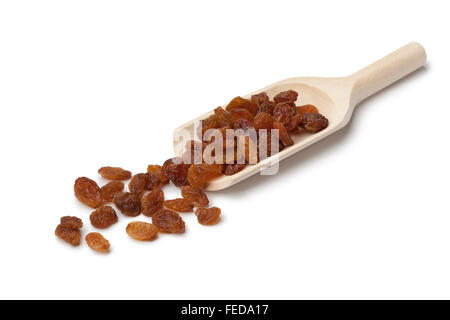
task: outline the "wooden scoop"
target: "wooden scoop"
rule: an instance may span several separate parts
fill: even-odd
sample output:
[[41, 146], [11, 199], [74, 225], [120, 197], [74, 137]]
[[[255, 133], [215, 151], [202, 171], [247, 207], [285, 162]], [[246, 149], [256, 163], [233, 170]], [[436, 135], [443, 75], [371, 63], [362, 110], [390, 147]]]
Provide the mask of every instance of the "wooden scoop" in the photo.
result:
[[[302, 105], [307, 104], [315, 105], [323, 115], [329, 119], [329, 126], [323, 131], [316, 133], [293, 135], [294, 145], [285, 149], [276, 155], [263, 160], [255, 165], [248, 165], [241, 171], [234, 175], [229, 176], [223, 175], [211, 181], [205, 190], [212, 191], [221, 190], [237, 183], [273, 165], [275, 160], [280, 161], [335, 132], [347, 125], [351, 118], [355, 106], [363, 100], [421, 67], [426, 63], [426, 53], [423, 47], [418, 43], [412, 42], [361, 70], [349, 76], [340, 78], [324, 78], [308, 77], [290, 78], [270, 85], [243, 97], [248, 98], [253, 94], [265, 91], [270, 98], [280, 92], [291, 89], [297, 91]], [[174, 146], [176, 155], [180, 157], [183, 147], [180, 138], [180, 130], [186, 130], [194, 137], [194, 123], [208, 117], [215, 112], [212, 111], [198, 118], [191, 121], [176, 129], [174, 133]]]

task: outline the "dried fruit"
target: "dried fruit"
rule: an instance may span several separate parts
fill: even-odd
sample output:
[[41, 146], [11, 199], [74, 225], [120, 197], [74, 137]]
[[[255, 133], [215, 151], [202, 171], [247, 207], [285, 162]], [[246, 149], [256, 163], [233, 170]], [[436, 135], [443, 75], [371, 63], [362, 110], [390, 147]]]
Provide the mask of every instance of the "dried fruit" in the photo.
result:
[[192, 212], [193, 210], [193, 204], [188, 200], [181, 198], [177, 198], [172, 200], [167, 200], [164, 202], [164, 206], [169, 209], [172, 210], [179, 212]]
[[199, 223], [203, 225], [213, 225], [217, 223], [220, 219], [221, 209], [216, 207], [212, 207], [210, 208], [198, 208], [195, 212], [196, 215]]
[[73, 246], [78, 246], [80, 243], [81, 237], [81, 233], [79, 229], [76, 229], [59, 224], [56, 229], [55, 231], [55, 235]]
[[305, 105], [299, 106], [297, 108], [299, 114], [303, 115], [302, 116], [306, 113], [319, 113], [317, 108], [313, 105], [309, 104]]
[[152, 221], [153, 225], [157, 227], [160, 232], [165, 233], [185, 233], [185, 224], [183, 220], [180, 215], [173, 211], [165, 209], [163, 209], [153, 214]]
[[274, 117], [268, 113], [264, 112], [260, 112], [262, 113], [257, 114], [254, 120], [254, 126], [256, 130], [265, 129], [269, 130], [273, 128], [273, 125]]
[[198, 141], [190, 140], [186, 143], [186, 148], [184, 153], [183, 154], [182, 159], [185, 164], [200, 163], [202, 162], [203, 158], [203, 152], [206, 146], [206, 143]]
[[274, 129], [278, 129], [279, 135], [279, 139], [285, 147], [292, 146], [294, 143], [287, 130], [283, 124], [277, 121], [274, 121], [273, 125]]
[[119, 192], [123, 191], [124, 187], [124, 183], [120, 181], [110, 181], [105, 185], [101, 187], [101, 199], [103, 204], [109, 203], [113, 201], [114, 195]]
[[82, 220], [80, 218], [72, 216], [65, 216], [60, 218], [60, 225], [64, 227], [67, 227], [73, 229], [81, 229], [83, 226]]
[[246, 132], [251, 129], [254, 129], [254, 126], [252, 122], [246, 119], [239, 119], [235, 122], [234, 123], [234, 129], [237, 130], [241, 129], [242, 130], [245, 132]]
[[227, 111], [230, 111], [234, 109], [247, 109], [253, 116], [257, 114], [258, 110], [258, 105], [252, 101], [248, 99], [245, 99], [239, 96], [230, 101], [226, 108]]
[[260, 105], [258, 112], [259, 113], [265, 112], [270, 114], [273, 115], [274, 108], [275, 106], [272, 102], [268, 101], [269, 102], [265, 102]]
[[253, 122], [254, 117], [253, 116], [247, 109], [243, 109], [238, 108], [234, 109], [233, 109], [230, 111], [231, 115], [231, 122], [234, 127], [235, 122], [241, 119], [245, 119], [251, 122]]
[[131, 172], [123, 169], [119, 167], [112, 167], [106, 166], [108, 167], [103, 167], [98, 170], [98, 173], [104, 178], [108, 180], [127, 180], [131, 178]]
[[286, 126], [286, 128], [288, 131], [289, 132], [295, 131], [298, 127], [301, 122], [302, 118], [302, 115], [297, 113], [292, 116], [290, 121]]
[[307, 113], [303, 115], [302, 122], [303, 127], [307, 130], [314, 133], [318, 132], [324, 129], [328, 126], [328, 119], [326, 118], [322, 115], [317, 113], [318, 114], [312, 113]]
[[287, 103], [278, 103], [275, 107], [273, 112], [275, 120], [283, 124], [285, 127], [289, 125], [290, 121], [291, 122], [294, 115], [294, 112], [296, 112], [296, 109], [291, 107], [292, 106]]
[[281, 103], [285, 102], [291, 104], [292, 104], [297, 100], [298, 94], [296, 91], [292, 90], [288, 90], [288, 91], [281, 92], [277, 94], [274, 98], [275, 103]]
[[152, 173], [146, 173], [146, 180], [145, 189], [150, 191], [155, 189], [162, 188], [163, 184], [158, 176]]
[[112, 225], [118, 222], [118, 218], [115, 211], [112, 207], [108, 206], [106, 206], [99, 208], [90, 214], [90, 221], [92, 225], [96, 228], [103, 229], [107, 228]]
[[85, 239], [88, 246], [95, 251], [103, 253], [109, 252], [110, 246], [110, 244], [108, 240], [104, 238], [101, 234], [96, 232], [93, 232], [86, 235]]
[[81, 177], [76, 180], [74, 186], [74, 192], [77, 199], [84, 204], [90, 207], [94, 208], [98, 207], [101, 203], [101, 193], [98, 184], [94, 181], [86, 177]]
[[209, 201], [207, 196], [201, 189], [190, 186], [185, 186], [181, 187], [181, 189], [182, 197], [188, 200], [194, 205], [197, 207], [203, 207], [208, 205]]
[[114, 197], [114, 203], [119, 210], [126, 216], [135, 217], [139, 215], [141, 210], [141, 205], [139, 195], [127, 192], [119, 192], [121, 193], [117, 193]]
[[219, 164], [208, 164], [204, 163], [202, 164], [195, 164], [191, 165], [188, 171], [188, 180], [190, 185], [197, 188], [205, 188], [208, 182], [217, 176], [221, 175], [223, 169], [223, 165]]
[[127, 225], [126, 230], [127, 234], [132, 238], [136, 240], [143, 241], [151, 241], [155, 240], [158, 236], [158, 230], [153, 224], [144, 222], [134, 221], [136, 222], [132, 222]]
[[154, 175], [159, 178], [161, 186], [161, 187], [166, 184], [169, 183], [169, 179], [163, 174], [162, 170], [162, 166], [158, 165], [148, 165], [147, 169], [147, 173], [150, 173]]
[[221, 107], [219, 107], [214, 110], [219, 127], [224, 127], [230, 125], [231, 127], [232, 123], [232, 118], [231, 113], [225, 110]]
[[151, 192], [143, 197], [141, 201], [142, 212], [145, 216], [152, 217], [154, 213], [163, 208], [164, 196], [164, 192], [160, 189], [156, 189]]
[[264, 103], [269, 102], [269, 98], [265, 91], [257, 94], [251, 96], [251, 101], [254, 102], [259, 108]]
[[246, 165], [247, 164], [229, 164], [225, 166], [224, 174], [229, 176], [237, 173], [243, 169]]
[[188, 165], [182, 162], [182, 158], [173, 158], [165, 161], [163, 165], [162, 171], [164, 175], [168, 178], [177, 186], [182, 186], [188, 184], [187, 178], [188, 170]]
[[145, 189], [147, 182], [148, 175], [145, 173], [140, 173], [133, 176], [128, 185], [128, 188], [131, 193], [138, 194], [142, 194], [145, 190]]

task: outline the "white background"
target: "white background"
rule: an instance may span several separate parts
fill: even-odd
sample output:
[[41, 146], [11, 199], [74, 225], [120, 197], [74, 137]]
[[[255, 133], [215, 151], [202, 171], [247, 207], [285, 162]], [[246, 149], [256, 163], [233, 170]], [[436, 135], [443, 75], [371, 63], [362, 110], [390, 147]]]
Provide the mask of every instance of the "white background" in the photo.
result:
[[[106, 298], [187, 299], [246, 298], [250, 299], [381, 298], [450, 298], [449, 131], [449, 19], [445, 1], [346, 1], [74, 1], [14, 1], [0, 2], [0, 104], [1, 162], [0, 298]], [[91, 210], [73, 199], [73, 181], [80, 175], [98, 179], [97, 169], [105, 165], [122, 166], [136, 173], [145, 171], [147, 164], [160, 163], [172, 155], [171, 133], [175, 127], [239, 95], [243, 95], [282, 79], [295, 76], [343, 76], [351, 73], [411, 41], [419, 41], [428, 52], [428, 66], [362, 103], [356, 110], [352, 122], [340, 132], [284, 161], [277, 176], [256, 176], [225, 191], [209, 194], [212, 204], [223, 208], [223, 220], [215, 227], [199, 226], [193, 214], [184, 214], [188, 230], [183, 236], [163, 235], [156, 241], [142, 244], [129, 238], [124, 231], [127, 222], [149, 218], [130, 219], [120, 215], [120, 222], [102, 233], [113, 244], [110, 255], [96, 254], [85, 245], [75, 249], [56, 239], [53, 233], [61, 215], [77, 215], [85, 221], [84, 235], [92, 230], [88, 217]], [[180, 196], [175, 188], [166, 188], [166, 198]]]

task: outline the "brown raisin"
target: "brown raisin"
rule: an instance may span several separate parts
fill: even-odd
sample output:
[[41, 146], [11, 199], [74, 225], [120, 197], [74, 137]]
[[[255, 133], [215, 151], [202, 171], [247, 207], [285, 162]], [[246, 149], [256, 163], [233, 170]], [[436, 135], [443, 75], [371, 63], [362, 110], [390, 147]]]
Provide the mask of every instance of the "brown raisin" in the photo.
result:
[[187, 179], [188, 167], [189, 166], [184, 163], [183, 163], [181, 158], [173, 158], [165, 161], [163, 165], [163, 174], [172, 181], [175, 185], [179, 187], [180, 186], [187, 185], [188, 183]]
[[302, 115], [300, 114], [296, 114], [292, 116], [290, 122], [286, 125], [286, 129], [290, 132], [295, 131], [298, 127], [300, 124], [302, 119]]
[[124, 183], [120, 181], [111, 181], [101, 187], [101, 195], [102, 203], [104, 204], [112, 202], [115, 194], [124, 190]]
[[237, 130], [241, 129], [242, 130], [245, 132], [246, 132], [251, 129], [254, 129], [254, 123], [246, 119], [238, 119], [234, 124], [234, 129]]
[[169, 179], [163, 174], [162, 170], [162, 166], [158, 165], [148, 165], [147, 169], [147, 173], [150, 173], [154, 175], [159, 178], [161, 186], [161, 187], [166, 184], [169, 183]]
[[161, 182], [160, 178], [156, 175], [152, 173], [146, 173], [147, 178], [146, 180], [145, 189], [150, 191], [156, 189], [162, 188], [163, 184]]
[[269, 130], [273, 128], [273, 124], [274, 118], [270, 114], [265, 112], [260, 112], [262, 113], [257, 114], [254, 120], [254, 125], [256, 130], [265, 129]]
[[115, 211], [112, 207], [108, 206], [103, 207], [99, 208], [90, 214], [90, 221], [92, 225], [96, 228], [103, 229], [107, 228], [112, 225], [118, 222], [118, 218]]
[[80, 243], [81, 237], [81, 233], [79, 229], [76, 229], [59, 224], [56, 229], [55, 231], [55, 235], [63, 240], [73, 246], [78, 246]]
[[219, 127], [224, 127], [230, 125], [232, 125], [232, 118], [231, 113], [225, 110], [221, 107], [219, 107], [215, 109], [214, 112], [217, 117]]
[[259, 108], [264, 103], [269, 102], [269, 98], [265, 91], [257, 94], [251, 96], [251, 101], [254, 102]]
[[259, 113], [265, 112], [270, 114], [273, 115], [274, 107], [275, 107], [273, 103], [269, 101], [270, 102], [265, 102], [260, 105], [258, 112]]
[[177, 198], [172, 200], [167, 200], [164, 202], [164, 206], [168, 209], [173, 210], [179, 212], [192, 212], [193, 210], [193, 204], [188, 200], [181, 198]]
[[305, 105], [299, 106], [297, 108], [299, 114], [303, 115], [302, 116], [307, 113], [318, 113], [318, 109], [313, 105], [309, 104]]
[[164, 192], [160, 189], [156, 189], [151, 192], [143, 197], [141, 201], [142, 213], [146, 216], [151, 217], [154, 213], [163, 208], [164, 196]]
[[128, 185], [128, 188], [131, 193], [138, 194], [142, 194], [145, 190], [145, 189], [147, 182], [148, 175], [145, 173], [140, 173], [133, 176]]
[[302, 124], [305, 129], [311, 132], [315, 133], [320, 131], [328, 127], [328, 119], [323, 116], [324, 115], [313, 113], [305, 113], [303, 116], [302, 120]]
[[197, 207], [203, 207], [208, 205], [209, 201], [207, 195], [200, 189], [190, 186], [185, 186], [181, 187], [181, 189], [182, 197], [188, 200], [194, 205]]
[[247, 109], [253, 116], [257, 114], [258, 110], [258, 105], [252, 101], [248, 99], [245, 99], [239, 96], [230, 101], [226, 108], [227, 111], [230, 111], [234, 109]]
[[278, 129], [279, 135], [279, 139], [285, 147], [292, 146], [294, 143], [287, 130], [283, 124], [277, 121], [274, 121], [273, 125], [274, 129]]
[[231, 118], [232, 125], [233, 127], [237, 120], [244, 119], [245, 119], [251, 122], [253, 122], [254, 117], [253, 116], [247, 109], [243, 109], [237, 108], [236, 109], [232, 109], [230, 112], [231, 114]]
[[76, 180], [74, 186], [74, 192], [77, 199], [84, 204], [90, 207], [94, 208], [98, 207], [101, 203], [101, 193], [100, 188], [96, 182], [86, 177], [81, 177]]
[[93, 250], [101, 253], [105, 253], [109, 252], [110, 246], [110, 244], [108, 240], [104, 238], [101, 234], [96, 232], [93, 232], [86, 235], [85, 240], [88, 246]]
[[223, 169], [223, 165], [219, 164], [208, 164], [205, 163], [201, 164], [195, 164], [191, 165], [188, 171], [188, 180], [190, 185], [194, 187], [202, 189], [206, 187], [207, 183], [214, 178], [222, 174]]
[[229, 164], [225, 166], [225, 169], [224, 174], [229, 176], [237, 173], [243, 169], [246, 165], [247, 164]]
[[220, 219], [221, 209], [216, 207], [212, 207], [210, 208], [198, 208], [195, 212], [196, 215], [199, 223], [203, 225], [213, 225], [219, 222]]
[[297, 100], [298, 94], [296, 91], [292, 90], [288, 90], [288, 91], [281, 92], [274, 97], [275, 104], [276, 103], [283, 103], [283, 102], [287, 103], [292, 104]]
[[279, 103], [275, 106], [274, 111], [274, 119], [279, 122], [283, 124], [286, 128], [289, 124], [292, 120], [293, 115], [294, 117], [295, 108], [293, 108], [287, 103]]
[[180, 215], [173, 211], [165, 209], [162, 209], [154, 214], [152, 218], [152, 223], [157, 227], [160, 232], [165, 233], [185, 233], [185, 224], [183, 220]]
[[65, 216], [60, 218], [60, 224], [64, 227], [66, 227], [74, 229], [80, 229], [83, 227], [83, 223], [81, 219], [77, 217], [71, 216]]
[[106, 166], [108, 167], [103, 167], [98, 170], [98, 173], [104, 178], [108, 180], [127, 180], [131, 178], [131, 172], [123, 169], [119, 167], [112, 167]]
[[132, 222], [127, 225], [126, 230], [127, 234], [132, 238], [136, 240], [143, 241], [151, 241], [155, 240], [158, 236], [158, 230], [153, 224], [144, 222], [134, 221], [136, 222]]
[[114, 197], [114, 203], [119, 210], [126, 216], [135, 217], [139, 215], [141, 210], [140, 198], [139, 195], [127, 192], [119, 192], [121, 193], [117, 193]]

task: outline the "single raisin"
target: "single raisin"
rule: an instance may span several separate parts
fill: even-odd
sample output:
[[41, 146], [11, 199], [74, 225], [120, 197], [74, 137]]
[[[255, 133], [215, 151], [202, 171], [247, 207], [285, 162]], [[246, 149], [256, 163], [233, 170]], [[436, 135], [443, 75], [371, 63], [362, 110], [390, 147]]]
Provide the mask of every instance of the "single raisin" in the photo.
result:
[[200, 189], [190, 186], [185, 186], [181, 187], [181, 189], [182, 197], [188, 200], [194, 205], [197, 207], [203, 207], [208, 205], [209, 201], [207, 195]]
[[212, 207], [210, 208], [198, 208], [195, 212], [196, 215], [199, 223], [203, 225], [213, 225], [219, 222], [220, 219], [221, 209], [216, 207]]
[[175, 185], [179, 187], [180, 186], [187, 185], [188, 183], [187, 179], [188, 167], [189, 166], [184, 163], [183, 163], [181, 158], [173, 158], [165, 161], [163, 165], [163, 174], [172, 181]]
[[119, 167], [112, 167], [106, 166], [108, 167], [103, 167], [98, 170], [98, 173], [104, 178], [108, 180], [127, 180], [131, 178], [131, 172], [123, 169]]
[[251, 122], [253, 122], [254, 118], [252, 114], [246, 109], [235, 108], [237, 109], [233, 109], [229, 112], [231, 113], [231, 118], [232, 125], [233, 127], [237, 120], [244, 119], [245, 119]]
[[299, 106], [297, 108], [299, 114], [303, 115], [302, 116], [307, 113], [319, 113], [317, 108], [313, 105], [309, 104], [305, 105]]
[[274, 121], [273, 125], [274, 129], [277, 129], [279, 134], [279, 139], [282, 143], [284, 147], [292, 146], [294, 143], [287, 130], [283, 124], [277, 121]]
[[64, 226], [60, 224], [59, 224], [56, 229], [55, 231], [55, 235], [63, 240], [73, 246], [78, 246], [80, 243], [81, 237], [81, 233], [79, 229], [75, 229], [71, 227]]
[[77, 199], [84, 204], [90, 207], [94, 208], [98, 207], [101, 203], [101, 193], [100, 188], [96, 182], [86, 177], [81, 177], [76, 180], [74, 186], [74, 192]]
[[96, 232], [93, 232], [86, 235], [85, 240], [88, 246], [93, 250], [98, 252], [105, 253], [109, 252], [110, 246], [110, 244], [108, 240], [104, 238], [101, 234]]
[[121, 193], [117, 193], [114, 197], [114, 203], [119, 210], [125, 215], [131, 217], [135, 217], [139, 215], [141, 210], [141, 205], [139, 195], [127, 192], [119, 192]]
[[138, 194], [142, 194], [145, 190], [145, 189], [147, 182], [148, 175], [145, 173], [140, 173], [133, 176], [128, 185], [128, 188], [131, 193]]
[[134, 221], [136, 222], [132, 222], [127, 225], [126, 230], [127, 234], [132, 238], [136, 240], [143, 241], [151, 241], [155, 240], [158, 236], [158, 230], [153, 224], [144, 222]]
[[208, 164], [205, 163], [201, 164], [197, 164], [191, 165], [188, 171], [188, 180], [190, 185], [197, 188], [205, 188], [208, 182], [214, 178], [222, 174], [223, 165], [219, 164]]
[[154, 214], [152, 218], [152, 223], [157, 227], [160, 232], [165, 233], [185, 233], [185, 224], [183, 220], [180, 215], [173, 211], [165, 209], [162, 209]]
[[259, 108], [264, 103], [269, 102], [269, 98], [265, 91], [257, 94], [251, 96], [251, 101], [254, 102]]
[[152, 173], [146, 173], [147, 178], [146, 179], [145, 189], [150, 191], [155, 189], [162, 188], [163, 184], [161, 182], [160, 178], [156, 175]]
[[253, 116], [257, 114], [258, 110], [258, 105], [252, 101], [248, 99], [245, 99], [239, 96], [230, 101], [226, 108], [227, 111], [230, 111], [234, 109], [247, 109]]
[[107, 228], [112, 225], [118, 222], [118, 218], [116, 213], [114, 209], [112, 207], [108, 206], [104, 206], [99, 208], [90, 214], [90, 221], [92, 225], [96, 228], [103, 229]]
[[314, 133], [318, 132], [328, 127], [328, 119], [326, 118], [322, 115], [318, 113], [307, 113], [303, 115], [302, 122], [303, 127], [307, 130]]
[[297, 100], [298, 94], [296, 91], [292, 90], [288, 90], [288, 91], [281, 92], [274, 97], [275, 104], [276, 103], [281, 103], [285, 102], [291, 104], [291, 105]]
[[154, 213], [163, 208], [164, 196], [164, 192], [160, 189], [156, 189], [151, 192], [143, 197], [141, 201], [142, 213], [146, 216], [151, 217]]
[[166, 184], [169, 183], [169, 179], [163, 174], [162, 170], [162, 166], [158, 165], [148, 165], [147, 169], [147, 173], [150, 173], [157, 176], [158, 177], [160, 181], [161, 187]]
[[269, 101], [267, 102], [265, 102], [260, 105], [258, 112], [259, 113], [265, 112], [270, 114], [273, 115], [274, 107], [275, 107], [273, 103]]
[[257, 114], [254, 120], [254, 125], [256, 130], [265, 129], [269, 130], [273, 128], [273, 123], [274, 119], [273, 116], [268, 113], [264, 112], [260, 112], [262, 113]]
[[293, 108], [287, 103], [279, 103], [275, 106], [274, 111], [274, 119], [279, 122], [283, 124], [286, 128], [289, 124], [292, 120], [293, 115], [294, 117], [295, 108]]
[[193, 210], [193, 204], [188, 200], [181, 198], [177, 198], [172, 200], [167, 200], [164, 202], [164, 206], [168, 209], [173, 210], [179, 212], [192, 212]]
[[124, 183], [120, 181], [111, 181], [101, 187], [101, 195], [102, 203], [104, 204], [112, 202], [115, 194], [124, 190]]
[[247, 164], [229, 164], [225, 166], [225, 169], [224, 174], [229, 176], [237, 173], [243, 169], [246, 165]]
[[298, 114], [296, 114], [292, 116], [290, 121], [286, 126], [286, 128], [289, 132], [296, 131], [296, 130], [301, 123], [302, 117], [302, 115], [297, 113]]
[[66, 227], [74, 229], [81, 229], [83, 226], [82, 220], [80, 218], [72, 216], [65, 216], [60, 218], [60, 224], [64, 227]]

